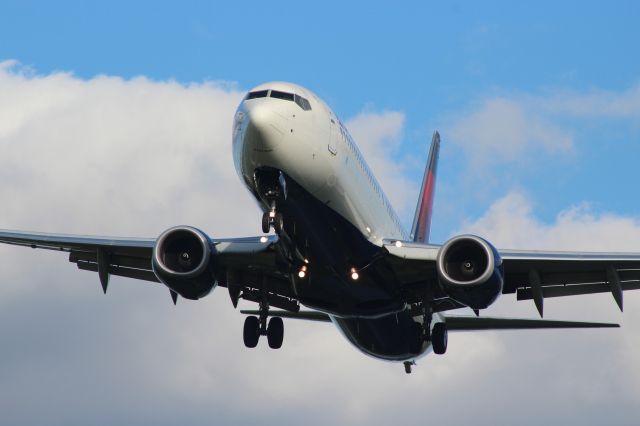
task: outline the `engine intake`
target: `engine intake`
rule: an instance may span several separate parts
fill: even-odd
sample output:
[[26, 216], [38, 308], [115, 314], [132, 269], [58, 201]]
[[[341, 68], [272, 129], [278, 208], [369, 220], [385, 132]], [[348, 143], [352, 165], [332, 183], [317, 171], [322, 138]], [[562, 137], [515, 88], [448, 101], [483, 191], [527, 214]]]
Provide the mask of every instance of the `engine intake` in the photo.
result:
[[211, 242], [207, 235], [195, 228], [187, 226], [179, 226], [168, 229], [157, 238], [153, 251], [152, 260], [152, 268], [158, 279], [168, 287], [183, 297], [195, 300], [205, 296], [215, 287], [216, 283], [213, 265], [213, 251]]
[[484, 309], [494, 302], [501, 293], [503, 286], [503, 272], [502, 261], [496, 249], [488, 241], [473, 235], [461, 235], [448, 240], [440, 249], [437, 258], [437, 270], [441, 286], [448, 295], [457, 301], [474, 309]]

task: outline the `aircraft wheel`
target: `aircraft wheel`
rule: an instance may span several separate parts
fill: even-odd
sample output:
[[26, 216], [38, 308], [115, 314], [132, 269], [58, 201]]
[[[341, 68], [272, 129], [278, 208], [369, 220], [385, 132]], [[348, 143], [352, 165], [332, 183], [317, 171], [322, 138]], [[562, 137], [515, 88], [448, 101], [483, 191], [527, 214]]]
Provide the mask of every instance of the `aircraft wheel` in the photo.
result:
[[448, 338], [448, 334], [446, 326], [444, 323], [436, 323], [433, 328], [432, 333], [432, 342], [434, 353], [440, 355], [445, 353], [447, 349]]
[[282, 318], [278, 317], [274, 317], [270, 319], [267, 329], [267, 336], [269, 347], [273, 349], [278, 349], [282, 346], [284, 330]]
[[282, 231], [284, 226], [283, 221], [283, 217], [281, 213], [276, 213], [274, 219], [273, 217], [273, 221], [274, 231], [278, 234]]
[[260, 323], [258, 318], [254, 316], [247, 316], [244, 323], [243, 334], [243, 338], [245, 346], [249, 348], [256, 348], [260, 335]]
[[268, 233], [270, 228], [270, 222], [269, 213], [267, 212], [265, 212], [262, 217], [262, 229], [263, 233]]

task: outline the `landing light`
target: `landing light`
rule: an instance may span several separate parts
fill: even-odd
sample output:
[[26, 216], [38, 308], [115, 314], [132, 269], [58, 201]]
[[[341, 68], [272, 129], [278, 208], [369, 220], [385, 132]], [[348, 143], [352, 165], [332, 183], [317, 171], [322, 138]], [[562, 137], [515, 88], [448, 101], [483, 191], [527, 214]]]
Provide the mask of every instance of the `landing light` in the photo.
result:
[[359, 279], [359, 274], [355, 268], [351, 268], [351, 279], [355, 281]]
[[395, 242], [395, 246], [399, 248], [403, 247], [402, 246], [402, 242], [398, 240], [398, 241]]
[[268, 240], [269, 239], [265, 236], [261, 236], [263, 237], [260, 237], [260, 242], [262, 243], [266, 243]]
[[306, 276], [307, 271], [307, 267], [306, 266], [302, 266], [299, 271], [298, 273], [298, 277], [301, 279], [304, 279]]

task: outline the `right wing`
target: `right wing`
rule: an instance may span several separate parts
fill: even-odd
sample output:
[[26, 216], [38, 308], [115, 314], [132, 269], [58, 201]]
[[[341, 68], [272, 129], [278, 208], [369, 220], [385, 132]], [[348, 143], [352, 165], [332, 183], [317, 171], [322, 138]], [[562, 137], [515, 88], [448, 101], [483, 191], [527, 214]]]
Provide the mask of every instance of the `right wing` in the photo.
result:
[[[152, 270], [151, 259], [156, 239], [146, 238], [119, 238], [41, 233], [0, 230], [0, 243], [66, 252], [69, 256], [69, 261], [76, 264], [79, 269], [98, 272], [102, 288], [106, 292], [110, 274], [114, 275], [153, 282], [160, 282]], [[216, 249], [217, 279], [220, 286], [227, 287], [229, 271], [243, 271], [243, 282], [249, 283], [241, 288], [229, 289], [235, 305], [239, 297], [252, 301], [257, 301], [264, 296], [262, 289], [268, 287], [267, 295], [272, 306], [296, 310], [297, 304], [294, 300], [289, 277], [279, 270], [276, 246], [278, 240], [277, 236], [257, 237], [213, 239], [212, 244]], [[175, 300], [176, 294], [172, 292], [172, 296]]]

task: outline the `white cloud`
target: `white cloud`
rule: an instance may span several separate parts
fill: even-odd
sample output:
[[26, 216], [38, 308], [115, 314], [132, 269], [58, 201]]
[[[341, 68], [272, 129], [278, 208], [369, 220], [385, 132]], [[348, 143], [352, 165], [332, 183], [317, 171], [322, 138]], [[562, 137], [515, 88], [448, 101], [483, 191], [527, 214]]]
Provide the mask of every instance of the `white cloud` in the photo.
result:
[[[583, 424], [602, 424], [613, 412], [634, 413], [640, 400], [638, 388], [637, 317], [632, 295], [622, 332], [459, 334], [451, 336], [449, 353], [443, 357], [431, 356], [421, 361], [411, 377], [405, 376], [400, 365], [383, 363], [359, 354], [329, 325], [287, 321], [283, 350], [270, 351], [262, 341], [256, 350], [245, 350], [241, 340], [242, 316], [233, 310], [223, 288], [200, 302], [181, 301], [174, 308], [164, 287], [117, 278], [103, 297], [95, 274], [76, 271], [63, 254], [2, 246], [0, 250], [0, 411], [6, 424], [180, 424], [245, 424], [253, 421], [268, 424], [331, 423], [388, 424], [401, 418], [404, 424], [444, 423], [449, 424], [517, 424], [559, 423], [579, 416]], [[40, 76], [5, 63], [0, 69], [0, 221], [3, 227], [39, 230], [149, 236], [177, 223], [197, 224], [215, 236], [258, 233], [258, 211], [233, 170], [230, 148], [230, 122], [241, 92], [213, 83], [188, 85], [104, 76], [83, 80], [65, 72]], [[516, 194], [501, 201], [466, 229], [491, 233], [495, 241], [524, 245], [529, 239], [555, 243], [553, 233], [580, 240], [585, 226], [601, 229], [593, 238], [605, 238], [613, 227], [620, 226], [625, 235], [614, 233], [607, 245], [625, 247], [635, 235], [635, 220], [567, 210], [554, 224], [540, 224], [523, 197]], [[399, 113], [365, 114], [348, 123], [390, 196], [402, 205], [404, 184], [412, 185], [390, 158], [400, 141], [404, 117]], [[548, 311], [562, 314], [567, 305], [571, 313], [591, 316], [589, 310], [614, 305], [608, 300], [589, 298], [560, 302]], [[533, 314], [533, 307], [504, 298], [509, 310]], [[532, 407], [542, 407], [540, 416], [521, 416]], [[618, 424], [635, 424], [625, 417]]]
[[519, 94], [488, 96], [478, 101], [468, 110], [450, 115], [445, 119], [444, 136], [462, 151], [472, 168], [471, 174], [486, 174], [492, 167], [515, 163], [519, 167], [531, 167], [534, 161], [554, 156], [571, 154], [576, 148], [575, 123], [568, 124], [566, 120], [576, 120], [585, 124], [594, 119], [622, 119], [632, 123], [637, 123], [640, 116], [640, 84], [618, 92], [596, 89], [580, 92], [561, 89], [550, 90], [541, 94]]
[[[254, 233], [260, 228], [248, 226], [250, 216], [258, 214], [251, 199], [236, 177], [229, 148], [231, 135], [230, 125], [235, 107], [242, 94], [213, 83], [182, 85], [175, 82], [154, 82], [141, 77], [126, 81], [117, 77], [99, 76], [90, 80], [81, 80], [67, 73], [56, 73], [45, 76], [34, 76], [22, 73], [15, 65], [5, 63], [0, 69], [0, 115], [7, 118], [0, 121], [0, 146], [3, 152], [2, 187], [0, 194], [4, 200], [28, 196], [28, 202], [4, 204], [0, 218], [5, 226], [20, 227], [36, 222], [45, 230], [129, 233], [134, 231], [148, 235], [156, 235], [171, 223], [186, 222], [209, 226], [214, 233], [233, 229], [237, 232]], [[106, 214], [109, 220], [95, 220]], [[73, 206], [74, 214], [69, 214], [69, 206]]]
[[476, 172], [489, 169], [489, 166], [506, 164], [525, 159], [534, 151], [542, 149], [547, 152], [570, 152], [574, 144], [573, 137], [569, 131], [553, 124], [550, 119], [530, 108], [526, 103], [510, 98], [499, 97], [485, 100], [473, 110], [456, 117], [450, 125], [445, 129], [445, 133], [450, 141], [461, 149]]
[[561, 90], [544, 97], [529, 97], [530, 102], [552, 114], [566, 115], [583, 118], [616, 118], [636, 120], [640, 119], [640, 85], [635, 85], [627, 89], [619, 92], [594, 88], [585, 92], [580, 92]]
[[613, 251], [639, 251], [640, 233], [640, 222], [637, 218], [620, 216], [609, 213], [597, 213], [592, 211], [587, 204], [573, 206], [559, 213], [553, 223], [543, 223], [535, 217], [530, 199], [521, 192], [515, 191], [494, 202], [482, 217], [462, 225], [461, 232], [470, 232], [485, 236], [497, 245], [503, 247], [556, 250]]

